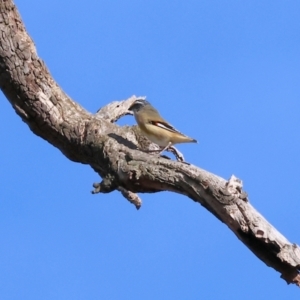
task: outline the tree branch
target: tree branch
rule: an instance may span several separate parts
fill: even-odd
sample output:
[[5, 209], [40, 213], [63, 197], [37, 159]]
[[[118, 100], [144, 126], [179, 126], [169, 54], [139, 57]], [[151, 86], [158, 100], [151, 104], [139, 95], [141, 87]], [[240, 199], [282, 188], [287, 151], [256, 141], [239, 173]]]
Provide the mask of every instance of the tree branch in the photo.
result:
[[155, 155], [150, 155], [144, 151], [158, 148], [141, 135], [138, 128], [126, 126], [121, 127], [113, 123], [119, 118], [128, 113], [128, 107], [135, 98], [131, 97], [125, 101], [111, 103], [98, 111], [95, 115], [91, 114], [67, 96], [52, 78], [46, 66], [38, 56], [33, 42], [27, 33], [17, 10], [12, 1], [8, 0], [0, 0], [0, 87], [16, 112], [35, 134], [41, 137], [59, 149], [68, 158], [74, 161], [90, 165], [103, 179], [101, 183], [94, 185], [96, 192], [108, 193], [114, 190], [120, 191], [122, 195], [139, 209], [142, 200], [135, 194], [141, 192], [152, 193], [162, 191], [170, 191], [182, 194], [199, 203], [207, 209], [230, 228], [239, 239], [259, 258], [269, 266], [281, 273], [281, 277], [288, 283], [293, 283], [300, 286], [300, 248], [296, 244], [292, 244], [269, 223], [252, 207], [246, 194], [242, 189], [242, 182], [233, 176], [227, 181], [215, 175], [194, 166], [181, 163]]

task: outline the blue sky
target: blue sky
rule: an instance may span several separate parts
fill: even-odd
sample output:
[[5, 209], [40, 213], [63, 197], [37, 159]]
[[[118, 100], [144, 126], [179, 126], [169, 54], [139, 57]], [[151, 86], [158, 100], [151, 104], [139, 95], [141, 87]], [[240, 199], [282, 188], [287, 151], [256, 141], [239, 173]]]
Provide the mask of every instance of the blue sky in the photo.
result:
[[[242, 179], [251, 202], [274, 226], [292, 242], [300, 243], [299, 219], [300, 215], [299, 185], [300, 151], [300, 100], [300, 48], [299, 1], [134, 1], [57, 1], [23, 1], [17, 0], [16, 4], [40, 55], [59, 84], [70, 97], [92, 112], [111, 101], [125, 99], [132, 95], [145, 95], [170, 123], [183, 132], [198, 140], [200, 144], [187, 144], [178, 146], [189, 162], [225, 178], [233, 174]], [[0, 235], [0, 299], [267, 299], [299, 299], [299, 289], [285, 284], [276, 272], [257, 259], [228, 229], [206, 210], [186, 197], [168, 192], [142, 196], [143, 205], [139, 212], [116, 192], [106, 195], [91, 195], [92, 183], [100, 180], [97, 174], [88, 166], [68, 161], [59, 150], [33, 134], [14, 112], [9, 103], [1, 93], [1, 146]], [[119, 124], [135, 124], [133, 117], [124, 117]]]

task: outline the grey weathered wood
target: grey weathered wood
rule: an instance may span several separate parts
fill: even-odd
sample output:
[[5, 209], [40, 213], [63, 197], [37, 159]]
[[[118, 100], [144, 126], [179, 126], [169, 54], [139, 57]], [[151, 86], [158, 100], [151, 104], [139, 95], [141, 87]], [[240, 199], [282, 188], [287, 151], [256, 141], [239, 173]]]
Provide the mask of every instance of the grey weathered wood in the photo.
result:
[[261, 215], [252, 207], [246, 194], [242, 189], [242, 182], [233, 176], [228, 181], [220, 177], [192, 165], [185, 164], [158, 156], [146, 154], [143, 150], [157, 148], [141, 135], [137, 127], [119, 126], [114, 123], [118, 118], [128, 113], [128, 107], [135, 98], [131, 97], [125, 101], [111, 103], [94, 114], [88, 112], [64, 93], [53, 79], [44, 63], [38, 56], [33, 42], [27, 33], [17, 10], [11, 0], [0, 0], [0, 87], [16, 112], [35, 134], [41, 137], [59, 149], [70, 160], [90, 165], [102, 178], [101, 183], [94, 185], [96, 192], [106, 193], [117, 190], [139, 209], [141, 200], [136, 193], [145, 192], [171, 191], [182, 194], [199, 203], [207, 209], [230, 228], [234, 233], [252, 252], [269, 266], [280, 272], [282, 277], [289, 283], [294, 283], [300, 286], [300, 249], [298, 245], [291, 243], [281, 234]]

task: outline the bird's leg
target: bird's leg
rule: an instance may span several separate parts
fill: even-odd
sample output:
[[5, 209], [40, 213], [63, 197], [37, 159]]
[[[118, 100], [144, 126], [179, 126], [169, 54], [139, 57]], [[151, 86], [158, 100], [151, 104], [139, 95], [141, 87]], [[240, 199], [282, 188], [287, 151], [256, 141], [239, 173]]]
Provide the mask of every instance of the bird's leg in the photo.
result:
[[174, 146], [173, 147], [171, 142], [169, 142], [167, 146], [161, 150], [159, 154], [161, 154], [165, 151], [168, 151], [174, 154], [177, 160], [178, 161], [183, 162], [185, 161], [184, 158], [183, 154], [176, 148]]
[[169, 142], [166, 147], [165, 147], [161, 150], [160, 150], [159, 154], [163, 153], [165, 151], [171, 147], [172, 143], [170, 142]]
[[148, 150], [145, 152], [150, 153], [158, 153], [156, 154], [160, 155], [165, 151], [167, 151], [173, 153], [177, 160], [177, 161], [184, 162], [185, 162], [183, 154], [176, 148], [174, 146], [173, 147], [171, 142], [169, 142], [167, 146], [162, 149], [158, 149]]
[[173, 146], [168, 146], [170, 147], [166, 150], [174, 154], [177, 160], [177, 161], [184, 162], [185, 162], [183, 154], [177, 149]]
[[169, 149], [167, 148], [170, 148], [172, 144], [170, 141], [164, 148], [154, 149], [149, 150], [148, 148], [147, 152], [150, 153], [158, 153], [159, 155], [163, 153], [165, 151]]
[[158, 156], [160, 156], [166, 159], [170, 159], [169, 157], [165, 155], [161, 155], [161, 148], [157, 149], [151, 149], [143, 150], [144, 152]]

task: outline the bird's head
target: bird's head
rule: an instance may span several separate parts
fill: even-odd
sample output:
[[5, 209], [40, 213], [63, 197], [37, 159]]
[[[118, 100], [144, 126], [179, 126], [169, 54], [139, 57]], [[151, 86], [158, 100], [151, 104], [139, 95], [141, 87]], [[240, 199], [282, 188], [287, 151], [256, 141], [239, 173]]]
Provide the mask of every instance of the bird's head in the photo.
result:
[[143, 108], [148, 105], [149, 105], [151, 104], [147, 101], [143, 99], [138, 99], [133, 102], [133, 103], [129, 108], [129, 110], [134, 112], [134, 113], [138, 112]]

